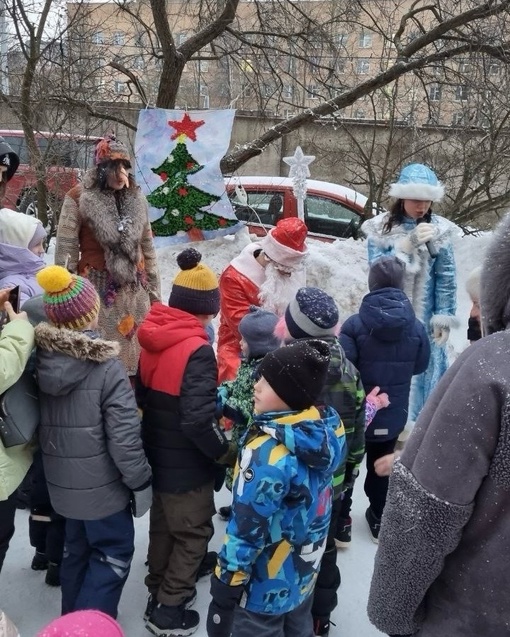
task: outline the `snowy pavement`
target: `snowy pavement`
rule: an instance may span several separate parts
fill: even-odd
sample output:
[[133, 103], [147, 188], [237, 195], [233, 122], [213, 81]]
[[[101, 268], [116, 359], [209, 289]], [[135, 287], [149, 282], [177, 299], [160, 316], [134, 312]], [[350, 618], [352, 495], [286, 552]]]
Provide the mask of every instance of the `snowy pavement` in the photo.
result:
[[[0, 606], [18, 627], [21, 637], [34, 637], [43, 626], [60, 613], [60, 589], [52, 589], [44, 584], [44, 572], [34, 572], [30, 568], [33, 551], [28, 539], [28, 511], [18, 511], [16, 518], [16, 532], [8, 552], [0, 578]], [[353, 539], [351, 548], [338, 552], [338, 564], [343, 578], [339, 593], [339, 605], [332, 617], [336, 625], [331, 628], [330, 637], [375, 637], [382, 634], [369, 623], [366, 614], [366, 604], [376, 546], [371, 540], [364, 516], [364, 512], [368, 504], [363, 491], [363, 474], [356, 483], [353, 512]], [[143, 582], [146, 571], [144, 564], [146, 558], [148, 515], [136, 522], [136, 548], [131, 572], [122, 597], [119, 610], [119, 620], [127, 637], [150, 637], [150, 633], [144, 628], [142, 617], [146, 601], [146, 590]], [[206, 637], [205, 620], [209, 599], [209, 587], [208, 578], [203, 578], [198, 584], [198, 599], [194, 608], [200, 612], [201, 623], [195, 636]], [[217, 550], [221, 545], [226, 523], [215, 516], [214, 520], [216, 531], [211, 544], [212, 549]], [[220, 494], [216, 494], [216, 507], [229, 504], [230, 494], [224, 489]]]

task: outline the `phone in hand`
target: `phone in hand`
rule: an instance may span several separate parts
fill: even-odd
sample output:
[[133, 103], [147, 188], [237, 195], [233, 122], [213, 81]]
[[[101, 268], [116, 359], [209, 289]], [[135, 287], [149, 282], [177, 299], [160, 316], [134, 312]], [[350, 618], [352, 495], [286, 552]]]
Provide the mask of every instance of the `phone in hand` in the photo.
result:
[[[19, 313], [20, 309], [20, 286], [16, 286], [10, 290], [8, 298], [8, 302], [12, 305], [14, 312]], [[0, 313], [0, 329], [9, 322], [9, 317], [6, 310], [4, 308]]]

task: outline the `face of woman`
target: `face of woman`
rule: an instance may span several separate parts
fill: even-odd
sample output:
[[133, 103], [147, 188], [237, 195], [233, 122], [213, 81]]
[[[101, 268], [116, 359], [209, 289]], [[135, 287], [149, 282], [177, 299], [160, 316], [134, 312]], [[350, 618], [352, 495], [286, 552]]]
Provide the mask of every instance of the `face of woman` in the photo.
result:
[[129, 183], [128, 170], [122, 163], [117, 163], [107, 169], [107, 183], [108, 187], [114, 190], [122, 190], [124, 187], [129, 188]]
[[430, 207], [432, 202], [430, 201], [417, 200], [405, 199], [403, 202], [404, 211], [407, 216], [415, 220], [423, 217], [428, 211]]

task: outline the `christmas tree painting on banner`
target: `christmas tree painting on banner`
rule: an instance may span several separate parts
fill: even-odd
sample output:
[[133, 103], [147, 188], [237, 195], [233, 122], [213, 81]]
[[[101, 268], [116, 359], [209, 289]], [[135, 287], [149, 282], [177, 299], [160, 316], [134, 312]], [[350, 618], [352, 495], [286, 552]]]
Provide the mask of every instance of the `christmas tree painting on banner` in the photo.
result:
[[220, 160], [228, 149], [235, 110], [209, 111], [186, 111], [157, 109], [147, 109], [140, 112], [135, 145], [136, 177], [148, 201], [150, 218], [157, 245], [206, 239], [237, 231], [240, 227], [226, 193], [223, 179], [220, 169]]

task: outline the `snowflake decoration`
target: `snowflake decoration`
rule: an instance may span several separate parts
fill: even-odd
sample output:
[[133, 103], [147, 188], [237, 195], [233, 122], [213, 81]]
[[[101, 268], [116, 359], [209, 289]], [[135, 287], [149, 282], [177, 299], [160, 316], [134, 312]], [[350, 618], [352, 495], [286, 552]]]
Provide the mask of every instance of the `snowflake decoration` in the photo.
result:
[[304, 154], [300, 146], [298, 146], [293, 156], [285, 157], [282, 159], [286, 164], [290, 166], [289, 175], [293, 180], [293, 190], [294, 194], [298, 200], [304, 200], [306, 193], [306, 180], [310, 175], [309, 165], [315, 160], [315, 156], [307, 155]]

